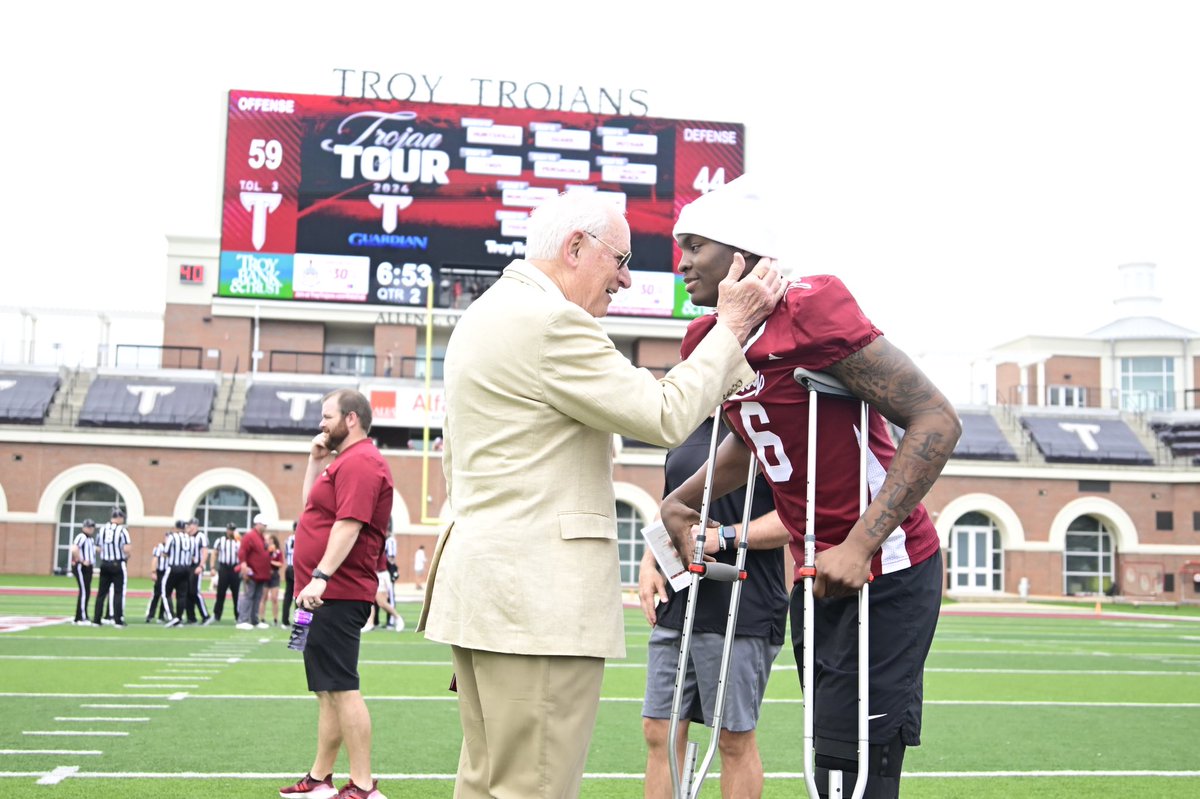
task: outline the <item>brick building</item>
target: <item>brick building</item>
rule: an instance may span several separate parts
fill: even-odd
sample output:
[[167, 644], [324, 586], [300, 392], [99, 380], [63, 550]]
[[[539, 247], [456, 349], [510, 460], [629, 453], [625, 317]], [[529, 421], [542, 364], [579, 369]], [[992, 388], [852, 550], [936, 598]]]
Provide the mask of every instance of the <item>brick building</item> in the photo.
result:
[[[402, 580], [411, 580], [412, 554], [420, 544], [431, 550], [441, 522], [450, 517], [440, 465], [441, 356], [460, 312], [495, 276], [451, 273], [443, 281], [444, 307], [395, 311], [360, 305], [218, 298], [218, 241], [176, 236], [169, 240], [162, 345], [115, 344], [97, 368], [62, 369], [34, 363], [4, 364], [0, 374], [0, 573], [47, 573], [65, 567], [68, 543], [84, 517], [104, 518], [116, 502], [126, 507], [135, 545], [131, 573], [149, 575], [151, 548], [175, 519], [197, 516], [211, 535], [232, 520], [244, 529], [258, 511], [277, 521], [269, 528], [283, 538], [300, 512], [301, 480], [323, 393], [336, 387], [355, 386], [371, 397], [376, 419], [372, 433], [393, 470], [396, 492], [393, 520]], [[1200, 602], [1200, 412], [1195, 407], [1200, 374], [1200, 337], [1153, 315], [1153, 265], [1124, 265], [1133, 289], [1117, 322], [1078, 338], [1027, 337], [995, 349], [996, 396], [989, 406], [960, 406], [965, 436], [927, 500], [946, 553], [946, 586], [951, 595], [1089, 595], [1101, 592], [1134, 598]], [[633, 585], [642, 549], [638, 529], [654, 517], [661, 492], [663, 450], [616, 440], [615, 482], [623, 580]], [[661, 373], [676, 361], [683, 321], [611, 316], [602, 322], [631, 361]]]

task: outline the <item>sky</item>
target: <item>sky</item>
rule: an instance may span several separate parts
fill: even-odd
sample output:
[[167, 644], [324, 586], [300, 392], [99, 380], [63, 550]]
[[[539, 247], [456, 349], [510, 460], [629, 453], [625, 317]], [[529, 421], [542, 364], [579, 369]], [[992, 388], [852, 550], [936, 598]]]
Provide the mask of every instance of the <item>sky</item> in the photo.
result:
[[440, 77], [438, 101], [474, 103], [471, 78], [643, 91], [651, 116], [744, 123], [747, 169], [775, 188], [786, 230], [785, 264], [795, 274], [835, 273], [847, 283], [870, 318], [957, 402], [975, 402], [990, 377], [988, 350], [1025, 335], [1082, 335], [1116, 318], [1120, 263], [1154, 262], [1163, 318], [1200, 331], [1200, 105], [1200, 6], [1190, 2], [1014, 1], [1003, 2], [663, 2], [623, 5], [567, 2], [443, 3], [210, 2], [186, 6], [116, 1], [25, 4], [23, 21], [0, 30], [0, 73], [7, 112], [0, 139], [6, 157], [5, 293], [0, 299], [0, 362], [12, 363], [28, 346], [19, 308], [40, 308], [35, 344], [68, 364], [95, 349], [98, 309], [114, 314], [113, 341], [160, 336], [168, 235], [219, 236], [226, 95], [232, 89], [334, 95], [342, 92], [339, 70]]

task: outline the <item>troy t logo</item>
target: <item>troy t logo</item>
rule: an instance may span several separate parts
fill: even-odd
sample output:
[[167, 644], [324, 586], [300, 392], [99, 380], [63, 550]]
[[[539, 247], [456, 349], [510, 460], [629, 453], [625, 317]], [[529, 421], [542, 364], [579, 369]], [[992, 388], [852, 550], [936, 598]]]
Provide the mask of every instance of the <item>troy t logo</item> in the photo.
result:
[[151, 385], [127, 385], [126, 390], [138, 398], [138, 406], [137, 411], [139, 415], [146, 416], [153, 412], [158, 398], [175, 392], [175, 386]]
[[382, 226], [385, 232], [394, 233], [397, 226], [398, 211], [407, 208], [413, 201], [412, 196], [379, 194], [369, 194], [368, 198], [373, 207], [382, 210]]
[[242, 191], [239, 197], [244, 208], [252, 213], [252, 240], [255, 250], [261, 250], [265, 243], [267, 215], [279, 207], [283, 196], [277, 193], [246, 191]]

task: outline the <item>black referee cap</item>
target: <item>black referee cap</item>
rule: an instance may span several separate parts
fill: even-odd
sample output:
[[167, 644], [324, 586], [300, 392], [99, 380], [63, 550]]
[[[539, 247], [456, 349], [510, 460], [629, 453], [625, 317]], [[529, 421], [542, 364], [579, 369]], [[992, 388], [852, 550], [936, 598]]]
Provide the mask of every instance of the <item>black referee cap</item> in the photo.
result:
[[239, 527], [238, 526], [235, 522], [229, 522], [226, 526], [227, 531], [228, 530], [235, 530]]
[[177, 519], [174, 524], [175, 528], [179, 530], [183, 530], [186, 525], [186, 521], [181, 519]]
[[83, 527], [96, 527], [95, 521], [90, 518], [85, 518], [80, 525]]
[[126, 515], [123, 509], [119, 507], [113, 507], [111, 514], [113, 518], [119, 517], [124, 519]]

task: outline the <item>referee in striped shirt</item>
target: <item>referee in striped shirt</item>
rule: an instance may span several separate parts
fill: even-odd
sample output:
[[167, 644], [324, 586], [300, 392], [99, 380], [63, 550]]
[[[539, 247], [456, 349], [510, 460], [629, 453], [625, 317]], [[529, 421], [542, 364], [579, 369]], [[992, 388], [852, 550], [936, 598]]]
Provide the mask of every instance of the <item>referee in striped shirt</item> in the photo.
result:
[[[194, 576], [193, 568], [192, 537], [184, 532], [185, 522], [179, 519], [175, 524], [175, 529], [166, 538], [166, 547], [162, 557], [168, 569], [162, 588], [162, 603], [167, 619], [166, 626], [171, 627], [178, 626], [182, 623], [181, 615], [186, 612], [189, 578]], [[171, 599], [173, 594], [175, 600], [173, 605]]]
[[187, 521], [186, 532], [192, 538], [191, 543], [193, 575], [189, 580], [187, 602], [187, 617], [189, 625], [196, 623], [196, 611], [198, 610], [202, 624], [207, 625], [211, 623], [211, 618], [204, 600], [202, 583], [205, 563], [208, 558], [209, 541], [206, 533], [200, 529], [200, 522], [198, 518], [193, 518]]
[[70, 552], [72, 567], [72, 573], [78, 583], [78, 595], [74, 621], [75, 625], [91, 626], [88, 610], [95, 557], [95, 543], [93, 539], [96, 525], [92, 519], [88, 518], [81, 523], [81, 532], [76, 535], [72, 542]]
[[157, 620], [161, 622], [166, 618], [163, 610], [162, 591], [165, 581], [167, 570], [165, 559], [166, 544], [172, 531], [168, 530], [163, 532], [163, 540], [156, 545], [152, 551], [155, 579], [145, 621], [151, 624], [157, 612]]
[[218, 623], [222, 616], [225, 598], [227, 591], [231, 594], [235, 617], [237, 608], [240, 580], [236, 570], [238, 562], [238, 552], [240, 543], [237, 537], [237, 525], [231, 522], [226, 525], [225, 536], [214, 541], [213, 550], [216, 554], [217, 576], [217, 586], [213, 617]]
[[113, 623], [119, 627], [126, 627], [124, 611], [127, 577], [127, 563], [130, 546], [130, 536], [125, 524], [125, 512], [119, 507], [114, 507], [111, 514], [111, 521], [101, 526], [95, 537], [96, 553], [100, 571], [93, 621], [94, 626], [100, 626], [106, 597], [111, 593]]

